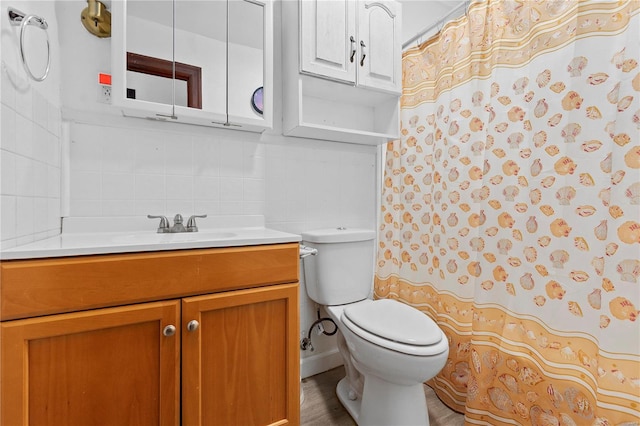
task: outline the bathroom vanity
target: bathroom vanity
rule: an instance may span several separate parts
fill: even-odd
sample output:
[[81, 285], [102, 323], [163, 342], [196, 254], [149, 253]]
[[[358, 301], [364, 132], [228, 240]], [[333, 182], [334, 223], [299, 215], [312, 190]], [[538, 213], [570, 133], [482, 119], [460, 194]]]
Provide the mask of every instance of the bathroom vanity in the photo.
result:
[[[3, 425], [52, 424], [111, 424], [202, 425], [299, 424], [298, 273], [298, 236], [267, 230], [253, 230], [243, 236], [241, 232], [218, 233], [210, 242], [179, 240], [144, 238], [136, 245], [90, 244], [99, 237], [72, 235], [64, 242], [64, 233], [53, 241], [33, 244], [30, 250], [4, 252], [0, 265], [1, 283], [2, 378], [1, 408]], [[110, 234], [108, 238], [119, 241], [127, 235]]]

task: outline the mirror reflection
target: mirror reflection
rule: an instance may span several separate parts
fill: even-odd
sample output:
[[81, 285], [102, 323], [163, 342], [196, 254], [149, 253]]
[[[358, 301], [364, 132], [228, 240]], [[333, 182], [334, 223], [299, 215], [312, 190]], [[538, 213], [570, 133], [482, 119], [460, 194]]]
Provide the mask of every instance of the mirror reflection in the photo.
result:
[[[154, 2], [142, 0], [128, 0], [126, 33], [127, 71], [126, 79], [127, 97], [150, 102], [169, 104], [174, 102], [173, 91], [175, 87], [175, 105], [192, 108], [219, 114], [253, 118], [260, 117], [252, 107], [252, 94], [263, 85], [264, 61], [264, 11], [262, 5], [243, 0], [215, 1], [187, 0], [175, 0], [175, 54], [173, 49], [174, 2], [166, 0]], [[176, 63], [176, 79], [174, 87], [172, 63], [174, 55]], [[227, 13], [230, 24], [227, 32]]]
[[260, 117], [252, 107], [251, 101], [253, 94], [258, 88], [263, 86], [263, 70], [264, 64], [263, 57], [264, 11], [262, 6], [247, 1], [231, 0], [229, 4], [229, 22], [233, 24], [229, 28], [229, 115], [247, 117], [247, 116]]

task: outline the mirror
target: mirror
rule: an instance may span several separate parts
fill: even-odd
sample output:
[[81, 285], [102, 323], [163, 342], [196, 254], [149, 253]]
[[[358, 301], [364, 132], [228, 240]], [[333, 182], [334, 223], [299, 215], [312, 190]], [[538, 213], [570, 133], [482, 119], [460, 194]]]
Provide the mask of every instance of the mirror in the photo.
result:
[[[174, 70], [172, 61], [127, 52], [127, 98], [132, 99], [138, 98], [157, 103], [174, 103], [176, 105], [202, 109], [202, 85], [201, 68], [182, 63], [176, 62]], [[175, 99], [170, 95], [175, 90]]]
[[[127, 0], [126, 5], [126, 31], [125, 35], [126, 69], [125, 83], [127, 91], [126, 98], [166, 105], [175, 105], [175, 115], [206, 117], [212, 122], [245, 121], [265, 120], [251, 105], [255, 90], [265, 85], [265, 20], [267, 16], [264, 3], [250, 0], [207, 1], [197, 0], [163, 0], [151, 2], [147, 0]], [[174, 22], [175, 26], [175, 52], [174, 47]], [[265, 96], [270, 96], [267, 87]], [[175, 59], [175, 81], [173, 66]]]
[[[226, 72], [227, 68], [226, 53], [227, 25], [227, 1], [175, 0], [175, 61], [201, 68], [202, 72], [202, 110], [226, 116]], [[183, 90], [180, 93], [176, 92], [176, 97], [183, 95]]]
[[[171, 1], [150, 2], [142, 0], [130, 0], [126, 2], [125, 55], [126, 76], [125, 81], [127, 98], [150, 102], [165, 104], [172, 104], [173, 100], [172, 62], [173, 58], [173, 5]], [[171, 69], [170, 75], [162, 74], [154, 70], [151, 63], [146, 63], [142, 58], [147, 58], [151, 61], [161, 62], [168, 63]], [[137, 55], [140, 59], [131, 71], [130, 61], [133, 55]]]
[[234, 24], [229, 26], [229, 95], [228, 112], [229, 116], [262, 118], [252, 106], [253, 93], [259, 88], [263, 87], [264, 77], [264, 7], [260, 4], [239, 0], [229, 0], [229, 22]]

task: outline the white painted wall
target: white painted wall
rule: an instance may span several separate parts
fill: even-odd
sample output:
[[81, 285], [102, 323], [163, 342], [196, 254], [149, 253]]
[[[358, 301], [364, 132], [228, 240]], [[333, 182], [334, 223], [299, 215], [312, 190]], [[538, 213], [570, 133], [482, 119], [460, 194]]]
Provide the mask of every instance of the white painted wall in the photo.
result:
[[[0, 126], [2, 130], [0, 146], [0, 248], [4, 249], [49, 237], [60, 232], [60, 135], [61, 131], [60, 110], [61, 62], [57, 20], [53, 2], [14, 0], [0, 2], [1, 56], [1, 111]], [[8, 5], [28, 14], [34, 14], [44, 17], [49, 25], [48, 31], [51, 53], [51, 68], [48, 78], [40, 83], [29, 79], [22, 65], [19, 54], [19, 39], [20, 27], [10, 26], [7, 16]], [[36, 74], [40, 74], [46, 66], [46, 33], [39, 28], [31, 26], [26, 28], [25, 47], [28, 62]]]
[[[402, 4], [403, 11], [402, 34], [403, 43], [408, 40], [428, 27], [437, 22], [462, 3], [466, 3], [466, 1], [456, 0], [399, 0]], [[435, 34], [441, 26], [439, 23], [435, 28], [422, 36], [416, 43], [427, 40], [431, 36]], [[454, 19], [463, 14], [465, 12], [461, 9], [458, 15], [452, 15], [446, 20]]]

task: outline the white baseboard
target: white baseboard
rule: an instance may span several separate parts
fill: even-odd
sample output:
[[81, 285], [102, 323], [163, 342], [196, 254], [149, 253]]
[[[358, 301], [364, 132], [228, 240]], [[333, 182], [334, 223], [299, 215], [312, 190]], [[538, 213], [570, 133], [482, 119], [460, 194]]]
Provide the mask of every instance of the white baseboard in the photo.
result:
[[301, 373], [301, 378], [306, 378], [329, 370], [344, 364], [342, 358], [337, 348], [335, 349], [307, 357], [301, 359], [300, 371]]

